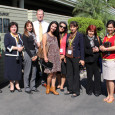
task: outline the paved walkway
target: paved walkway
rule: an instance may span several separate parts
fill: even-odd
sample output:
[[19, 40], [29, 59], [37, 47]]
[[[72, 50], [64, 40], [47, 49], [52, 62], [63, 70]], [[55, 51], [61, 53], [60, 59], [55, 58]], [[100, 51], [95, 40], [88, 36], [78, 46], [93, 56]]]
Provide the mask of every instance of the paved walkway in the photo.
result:
[[111, 103], [113, 104], [108, 104], [104, 102], [103, 101], [104, 95], [98, 96], [100, 97], [95, 97], [94, 95], [90, 96], [86, 95], [84, 85], [86, 81], [87, 80], [82, 80], [83, 90], [83, 91], [80, 96], [73, 99], [70, 94], [69, 96], [64, 95], [64, 93], [60, 92], [59, 89], [57, 91], [61, 94], [58, 96], [56, 96], [52, 94], [46, 95], [45, 92], [45, 88], [41, 86], [38, 87], [38, 88], [40, 92], [38, 93], [34, 93], [30, 95], [25, 93], [23, 88], [23, 92], [20, 93], [16, 91], [14, 93], [10, 93], [9, 90], [9, 85], [3, 88], [3, 92], [4, 93], [0, 94], [0, 115], [114, 115], [115, 113], [115, 102]]

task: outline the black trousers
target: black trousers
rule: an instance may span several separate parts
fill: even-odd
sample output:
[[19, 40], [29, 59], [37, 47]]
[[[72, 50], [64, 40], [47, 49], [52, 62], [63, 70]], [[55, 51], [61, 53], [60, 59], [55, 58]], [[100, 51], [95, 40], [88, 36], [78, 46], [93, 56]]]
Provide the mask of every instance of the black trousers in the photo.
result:
[[78, 96], [80, 93], [80, 82], [79, 67], [79, 59], [75, 58], [68, 58], [67, 56], [66, 60], [66, 64], [67, 74], [66, 78], [68, 83], [67, 90], [72, 93], [76, 93]]
[[[87, 77], [87, 87], [86, 91], [87, 93], [95, 91], [93, 92], [95, 93], [100, 93], [101, 91], [101, 75], [99, 71], [99, 66], [97, 61], [96, 61], [92, 63], [86, 63]], [[93, 74], [94, 76], [94, 83], [92, 79], [93, 78]]]

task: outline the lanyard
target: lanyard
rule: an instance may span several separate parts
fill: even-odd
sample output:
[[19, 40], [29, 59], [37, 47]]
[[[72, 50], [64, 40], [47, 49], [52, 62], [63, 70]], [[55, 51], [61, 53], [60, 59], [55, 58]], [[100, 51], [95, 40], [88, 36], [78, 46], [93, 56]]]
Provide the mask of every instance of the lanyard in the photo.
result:
[[76, 36], [76, 32], [72, 39], [69, 39], [69, 44], [71, 48], [72, 43]]
[[17, 36], [12, 33], [11, 33], [13, 37], [15, 37], [18, 44], [19, 44], [19, 36]]

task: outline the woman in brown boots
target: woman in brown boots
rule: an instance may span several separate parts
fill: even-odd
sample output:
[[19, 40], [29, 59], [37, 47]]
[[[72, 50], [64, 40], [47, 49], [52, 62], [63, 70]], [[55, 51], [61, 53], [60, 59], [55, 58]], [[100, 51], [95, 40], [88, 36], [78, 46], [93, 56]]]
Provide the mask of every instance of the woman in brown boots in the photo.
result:
[[[51, 65], [52, 62], [53, 66], [54, 67], [50, 68], [46, 67], [44, 72], [48, 74], [47, 81], [46, 94], [49, 94], [51, 92], [55, 95], [59, 95], [59, 93], [55, 90], [56, 74], [59, 71], [61, 71], [61, 64], [60, 60], [59, 47], [59, 34], [58, 29], [59, 31], [58, 23], [56, 21], [52, 21], [49, 25], [47, 33], [46, 32], [43, 36], [43, 41], [42, 39], [43, 44], [43, 48], [44, 60], [47, 64], [50, 63], [49, 65]], [[48, 52], [45, 51], [48, 50]], [[50, 86], [51, 84], [51, 88]]]

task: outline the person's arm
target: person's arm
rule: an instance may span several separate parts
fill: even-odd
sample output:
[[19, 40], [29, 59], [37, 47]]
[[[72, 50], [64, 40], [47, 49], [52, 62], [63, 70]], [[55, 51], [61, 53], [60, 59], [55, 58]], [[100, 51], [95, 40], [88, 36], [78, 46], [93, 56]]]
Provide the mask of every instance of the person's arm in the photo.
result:
[[34, 57], [30, 51], [28, 44], [28, 40], [29, 38], [27, 36], [23, 35], [23, 40], [22, 38], [23, 42], [24, 45], [25, 49], [25, 50], [30, 57], [30, 58]]
[[4, 45], [7, 51], [12, 52], [12, 50], [18, 50], [18, 47], [17, 46], [13, 46], [11, 43], [10, 34], [5, 34], [4, 39]]
[[79, 63], [82, 63], [80, 64], [84, 66], [85, 62], [84, 61], [84, 39], [82, 34], [80, 38], [79, 37], [80, 41], [80, 59]]
[[46, 48], [47, 36], [48, 35], [44, 34], [43, 37], [42, 41], [43, 47], [44, 60], [46, 62], [48, 62], [48, 60], [46, 52]]
[[104, 46], [100, 46], [100, 50], [103, 52], [108, 51], [115, 51], [115, 46], [113, 46], [106, 48]]

